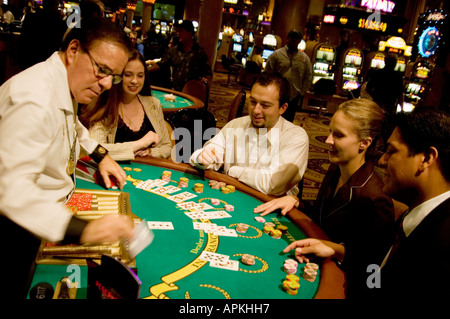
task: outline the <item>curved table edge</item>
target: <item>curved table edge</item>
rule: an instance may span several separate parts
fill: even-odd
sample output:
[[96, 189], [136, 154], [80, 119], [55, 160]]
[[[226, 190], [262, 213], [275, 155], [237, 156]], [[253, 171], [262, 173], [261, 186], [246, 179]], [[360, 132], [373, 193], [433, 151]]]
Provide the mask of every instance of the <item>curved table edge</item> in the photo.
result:
[[182, 109], [187, 108], [198, 109], [202, 109], [204, 106], [204, 102], [197, 98], [191, 95], [189, 95], [185, 93], [162, 87], [155, 86], [151, 85], [151, 90], [155, 90], [169, 93], [180, 96], [187, 99], [192, 101], [193, 105], [186, 107], [170, 109], [164, 109], [163, 111], [165, 114], [174, 113]]

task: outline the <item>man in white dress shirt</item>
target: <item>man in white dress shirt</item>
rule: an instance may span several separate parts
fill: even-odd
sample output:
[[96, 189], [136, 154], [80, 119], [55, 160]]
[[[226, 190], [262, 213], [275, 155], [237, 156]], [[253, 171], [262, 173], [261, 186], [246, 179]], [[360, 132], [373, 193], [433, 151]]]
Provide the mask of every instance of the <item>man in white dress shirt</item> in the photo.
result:
[[8, 243], [3, 251], [9, 260], [1, 263], [0, 273], [4, 274], [0, 296], [13, 297], [24, 297], [28, 276], [41, 238], [56, 242], [61, 241], [76, 243], [114, 242], [123, 237], [132, 237], [132, 225], [122, 217], [108, 216], [88, 223], [75, 217], [65, 208], [64, 203], [71, 195], [74, 188], [74, 170], [81, 148], [99, 163], [99, 170], [107, 188], [111, 186], [111, 174], [122, 188], [127, 177], [121, 168], [95, 140], [90, 139], [88, 131], [77, 119], [77, 103], [86, 104], [120, 80], [120, 76], [127, 62], [130, 49], [129, 39], [121, 29], [106, 19], [83, 20], [81, 28], [73, 28], [64, 38], [62, 48], [48, 59], [14, 76], [0, 87], [0, 234], [3, 243]]
[[263, 193], [277, 196], [286, 194], [295, 196], [299, 193], [298, 184], [302, 178], [307, 166], [309, 143], [308, 137], [304, 129], [289, 122], [281, 116], [286, 111], [289, 91], [289, 85], [286, 80], [279, 75], [264, 73], [257, 79], [252, 88], [249, 99], [249, 115], [235, 119], [226, 124], [218, 134], [205, 144], [203, 148], [194, 152], [190, 159], [190, 164], [197, 168], [218, 170], [222, 168], [226, 174], [235, 178], [253, 188]]

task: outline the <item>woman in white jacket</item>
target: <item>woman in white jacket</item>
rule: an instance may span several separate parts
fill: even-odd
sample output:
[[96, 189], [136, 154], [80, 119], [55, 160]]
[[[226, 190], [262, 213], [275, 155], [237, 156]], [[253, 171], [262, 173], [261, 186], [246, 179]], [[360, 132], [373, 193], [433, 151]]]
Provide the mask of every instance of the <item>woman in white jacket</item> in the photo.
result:
[[164, 118], [160, 101], [156, 98], [151, 96], [151, 90], [144, 58], [138, 51], [133, 51], [123, 73], [123, 79], [121, 83], [113, 86], [111, 90], [102, 94], [96, 102], [85, 107], [80, 116], [83, 123], [89, 130], [90, 136], [95, 139], [107, 149], [112, 158], [119, 161], [132, 160], [137, 156], [149, 156], [161, 158], [168, 158], [171, 153], [171, 142]]

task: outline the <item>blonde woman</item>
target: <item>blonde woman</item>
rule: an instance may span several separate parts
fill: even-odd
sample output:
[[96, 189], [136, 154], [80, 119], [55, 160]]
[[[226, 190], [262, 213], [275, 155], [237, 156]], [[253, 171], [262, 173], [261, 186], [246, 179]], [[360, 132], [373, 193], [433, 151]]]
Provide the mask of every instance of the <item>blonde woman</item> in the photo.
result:
[[87, 106], [80, 116], [83, 123], [89, 130], [91, 136], [108, 149], [110, 156], [116, 160], [132, 160], [137, 156], [149, 156], [161, 158], [169, 158], [171, 151], [171, 140], [164, 119], [162, 108], [158, 99], [151, 96], [150, 85], [144, 58], [137, 50], [133, 52], [124, 70], [122, 82], [113, 86], [111, 90], [103, 94], [96, 103], [98, 106], [94, 108]]
[[[349, 296], [362, 296], [365, 287], [366, 270], [371, 263], [380, 265], [389, 247], [389, 240], [382, 242], [376, 234], [394, 231], [394, 209], [392, 200], [382, 192], [383, 182], [376, 172], [371, 156], [375, 152], [376, 144], [382, 133], [384, 121], [384, 112], [375, 102], [365, 99], [354, 99], [341, 104], [332, 118], [330, 125], [330, 133], [325, 142], [328, 146], [328, 154], [331, 165], [320, 187], [317, 199], [312, 207], [304, 210], [325, 232], [332, 242], [343, 243], [346, 247], [371, 244], [367, 255], [362, 254], [357, 256], [346, 255], [342, 265], [347, 272], [349, 285], [348, 290]], [[264, 216], [277, 209], [281, 209], [283, 215], [299, 204], [299, 199], [292, 196], [286, 196], [260, 205], [254, 211]], [[353, 249], [350, 251], [368, 251], [363, 249]], [[387, 240], [389, 236], [381, 236]]]

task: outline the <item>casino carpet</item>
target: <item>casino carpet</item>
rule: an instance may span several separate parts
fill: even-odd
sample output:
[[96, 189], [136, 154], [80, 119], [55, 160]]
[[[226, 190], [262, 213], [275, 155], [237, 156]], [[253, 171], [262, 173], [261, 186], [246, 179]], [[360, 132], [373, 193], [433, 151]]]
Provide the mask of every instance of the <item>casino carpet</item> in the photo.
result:
[[[325, 141], [329, 130], [330, 116], [323, 116], [319, 119], [317, 114], [313, 114], [304, 112], [297, 112], [294, 123], [304, 128], [308, 135], [310, 140], [308, 167], [304, 177], [304, 182], [302, 199], [308, 201], [312, 201], [316, 199], [320, 184], [329, 166], [327, 151], [327, 147]], [[228, 110], [235, 96], [239, 90], [245, 90], [248, 96], [251, 88], [238, 84], [234, 75], [231, 76], [230, 82], [228, 85], [228, 74], [215, 72], [213, 78], [210, 89], [210, 97], [208, 110], [213, 113], [217, 121], [217, 127], [221, 128], [226, 124], [228, 115]], [[247, 105], [244, 109], [244, 115], [248, 114]]]

